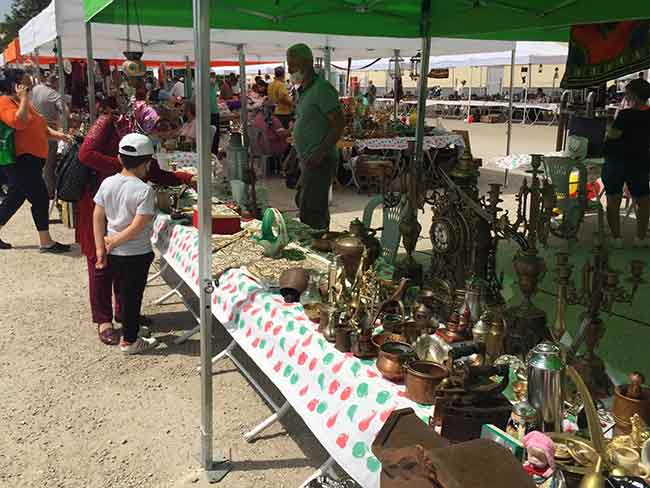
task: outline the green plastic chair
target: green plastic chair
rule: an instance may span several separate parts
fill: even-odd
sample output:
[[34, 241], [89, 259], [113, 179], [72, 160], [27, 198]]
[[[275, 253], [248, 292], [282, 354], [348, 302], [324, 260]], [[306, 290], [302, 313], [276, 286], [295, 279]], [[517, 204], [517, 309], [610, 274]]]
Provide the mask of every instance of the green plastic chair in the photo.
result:
[[[558, 237], [572, 240], [577, 234], [583, 219], [587, 205], [587, 168], [583, 163], [567, 157], [545, 156], [543, 160], [546, 175], [551, 181], [555, 188], [557, 199], [557, 207], [561, 210], [562, 216], [559, 225], [551, 228], [551, 232]], [[576, 170], [579, 174], [577, 195], [574, 199], [570, 195], [570, 174]]]
[[[400, 222], [406, 207], [404, 198], [398, 206], [391, 208], [383, 207], [383, 221], [380, 241], [382, 248], [382, 259], [385, 264], [392, 265], [395, 261], [401, 238], [399, 228]], [[362, 223], [367, 228], [371, 228], [372, 224], [372, 217], [374, 212], [379, 206], [383, 204], [383, 195], [377, 195], [370, 198], [363, 212]]]

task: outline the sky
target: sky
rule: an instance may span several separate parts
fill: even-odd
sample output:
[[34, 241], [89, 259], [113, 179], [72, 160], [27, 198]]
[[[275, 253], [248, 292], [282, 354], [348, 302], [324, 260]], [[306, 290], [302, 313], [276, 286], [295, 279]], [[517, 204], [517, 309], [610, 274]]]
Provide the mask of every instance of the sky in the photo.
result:
[[5, 15], [9, 10], [11, 5], [12, 0], [0, 0], [0, 20], [3, 20]]

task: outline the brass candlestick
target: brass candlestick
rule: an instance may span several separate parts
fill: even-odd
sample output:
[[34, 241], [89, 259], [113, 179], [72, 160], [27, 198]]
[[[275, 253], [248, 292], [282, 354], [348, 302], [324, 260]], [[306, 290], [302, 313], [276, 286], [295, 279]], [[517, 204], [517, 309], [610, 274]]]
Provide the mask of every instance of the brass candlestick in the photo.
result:
[[415, 286], [421, 286], [423, 279], [423, 266], [416, 262], [413, 256], [422, 227], [417, 218], [417, 214], [414, 208], [409, 204], [408, 205], [403, 218], [399, 225], [400, 233], [402, 237], [402, 241], [407, 254], [405, 258], [397, 264], [394, 274], [394, 279], [408, 278]]
[[546, 313], [531, 302], [538, 290], [538, 284], [546, 272], [545, 260], [538, 255], [537, 245], [538, 239], [545, 243], [548, 232], [548, 225], [554, 203], [550, 197], [549, 183], [541, 184], [540, 177], [541, 155], [532, 155], [531, 186], [525, 180], [516, 198], [518, 202], [517, 219], [513, 227], [517, 229], [522, 226], [528, 247], [517, 252], [513, 260], [513, 265], [518, 278], [519, 287], [523, 295], [523, 300], [519, 305], [509, 308], [506, 313], [510, 328], [506, 343], [506, 353], [523, 356], [538, 343], [551, 338], [546, 323]]
[[[644, 261], [634, 260], [630, 263], [630, 276], [627, 281], [632, 284], [629, 291], [620, 285], [619, 272], [609, 267], [609, 256], [604, 234], [604, 220], [603, 209], [599, 207], [599, 228], [591, 259], [582, 266], [582, 285], [578, 288], [572, 283], [557, 283], [562, 287], [563, 301], [568, 304], [586, 306], [587, 310], [583, 315], [582, 322], [567, 356], [584, 379], [594, 397], [601, 398], [609, 396], [613, 390], [613, 386], [606, 372], [604, 362], [595, 352], [605, 333], [605, 326], [600, 316], [601, 309], [610, 313], [615, 303], [632, 303], [639, 286], [644, 283], [643, 276]], [[562, 281], [568, 281], [571, 273], [571, 268], [562, 256], [559, 263], [559, 273], [566, 277]], [[578, 356], [577, 352], [584, 342], [586, 351]]]

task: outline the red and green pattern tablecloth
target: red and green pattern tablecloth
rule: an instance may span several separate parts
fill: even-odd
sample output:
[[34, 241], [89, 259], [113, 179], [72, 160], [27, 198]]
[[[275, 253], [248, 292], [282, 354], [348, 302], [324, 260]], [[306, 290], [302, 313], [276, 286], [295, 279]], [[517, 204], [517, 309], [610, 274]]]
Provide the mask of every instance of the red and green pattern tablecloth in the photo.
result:
[[[242, 270], [232, 270], [223, 274], [212, 298], [212, 313], [224, 326], [240, 346], [275, 385], [338, 464], [364, 487], [378, 487], [381, 465], [371, 452], [371, 445], [377, 433], [392, 411], [398, 408], [412, 407], [423, 420], [427, 422], [433, 407], [418, 405], [405, 397], [405, 388], [383, 379], [372, 361], [362, 361], [349, 354], [340, 353], [316, 331], [316, 326], [307, 318], [300, 304], [285, 304], [282, 297], [270, 293]], [[194, 291], [198, 293], [198, 232], [193, 228], [174, 225], [167, 216], [160, 216], [155, 220], [153, 241], [169, 264]]]

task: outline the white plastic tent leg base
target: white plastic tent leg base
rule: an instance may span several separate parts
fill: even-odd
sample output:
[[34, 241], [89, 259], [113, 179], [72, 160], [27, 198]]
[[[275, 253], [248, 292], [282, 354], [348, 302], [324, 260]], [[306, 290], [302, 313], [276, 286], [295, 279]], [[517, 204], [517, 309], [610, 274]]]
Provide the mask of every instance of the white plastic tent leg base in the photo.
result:
[[153, 281], [162, 276], [163, 272], [165, 271], [168, 266], [168, 264], [165, 260], [162, 265], [163, 266], [160, 266], [157, 272], [148, 277], [147, 282], [148, 283], [152, 282]]
[[279, 420], [286, 415], [291, 407], [289, 403], [285, 401], [285, 403], [273, 414], [264, 420], [248, 432], [243, 436], [246, 441], [250, 443], [261, 433]]
[[183, 283], [182, 280], [177, 286], [161, 297], [157, 299], [152, 303], [155, 305], [159, 305], [163, 304], [171, 297], [175, 295], [182, 299], [184, 299], [183, 298], [179, 290], [180, 286], [181, 287]]
[[[185, 307], [192, 315], [197, 324], [200, 324], [200, 318], [199, 318], [183, 295], [178, 291], [184, 282], [182, 280], [178, 285], [169, 292], [164, 295], [153, 302], [154, 305], [160, 305], [167, 301], [171, 296], [177, 296], [185, 306]], [[174, 344], [178, 345], [184, 343], [191, 337], [200, 331], [200, 325], [198, 325], [190, 330], [185, 332], [180, 336], [174, 340]]]
[[226, 348], [218, 354], [212, 358], [212, 363], [214, 364], [224, 358], [228, 357], [242, 375], [251, 383], [256, 390], [270, 406], [274, 413], [248, 432], [244, 434], [244, 439], [248, 442], [252, 442], [256, 436], [281, 419], [290, 409], [290, 404], [286, 401], [279, 407], [257, 381], [252, 376], [249, 372], [232, 353], [237, 344], [233, 339]]
[[332, 469], [335, 463], [334, 459], [330, 456], [314, 473], [301, 484], [299, 488], [306, 488], [309, 483], [313, 480], [325, 474], [327, 474], [336, 479], [336, 475]]

